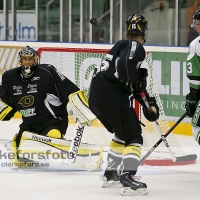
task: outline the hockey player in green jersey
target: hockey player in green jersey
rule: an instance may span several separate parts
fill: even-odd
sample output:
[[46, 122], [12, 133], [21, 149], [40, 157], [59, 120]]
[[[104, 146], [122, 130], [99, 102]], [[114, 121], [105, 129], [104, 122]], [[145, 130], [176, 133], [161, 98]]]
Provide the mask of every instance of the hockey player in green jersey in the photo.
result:
[[[186, 95], [186, 102], [185, 107], [187, 111], [188, 115], [188, 116], [192, 118], [191, 122], [192, 126], [192, 132], [194, 137], [196, 141], [200, 144], [200, 37], [197, 37], [190, 43], [189, 48], [189, 54], [187, 57], [187, 67], [186, 72], [189, 79], [189, 84], [190, 90], [189, 94]], [[200, 34], [200, 9], [198, 10], [197, 10], [193, 16], [194, 29], [198, 32], [199, 36]]]
[[[106, 56], [104, 61], [101, 63], [100, 70], [92, 80], [91, 88], [89, 98], [89, 104], [92, 111], [107, 129], [111, 133], [115, 133], [110, 144], [110, 150], [107, 157], [108, 163], [107, 167], [103, 176], [103, 182], [102, 187], [106, 188], [112, 185], [116, 185], [120, 182], [121, 187], [120, 191], [121, 195], [143, 195], [147, 194], [147, 188], [146, 184], [139, 181], [135, 176], [140, 162], [141, 152], [141, 147], [143, 144], [142, 130], [133, 107], [133, 98], [137, 99], [142, 104], [140, 92], [145, 92], [150, 105], [155, 108], [156, 112], [149, 113], [145, 105], [143, 107], [143, 111], [146, 118], [150, 121], [154, 121], [158, 119], [159, 115], [159, 110], [154, 97], [149, 97], [149, 96], [146, 90], [146, 84], [147, 70], [140, 67], [145, 57], [145, 51], [143, 45], [146, 39], [147, 33], [147, 20], [141, 15], [132, 14], [128, 19], [126, 23], [127, 27], [127, 39], [121, 40], [116, 43]], [[122, 169], [120, 175], [117, 173], [117, 169], [122, 162]]]

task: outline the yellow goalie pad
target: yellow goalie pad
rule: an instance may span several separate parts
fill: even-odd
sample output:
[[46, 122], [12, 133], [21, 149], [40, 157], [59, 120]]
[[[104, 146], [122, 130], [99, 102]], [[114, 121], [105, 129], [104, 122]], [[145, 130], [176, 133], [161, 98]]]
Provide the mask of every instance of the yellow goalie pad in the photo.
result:
[[[18, 151], [16, 151], [16, 145], [15, 143], [16, 135], [13, 139], [9, 146], [7, 146], [8, 150], [14, 154], [13, 159], [10, 159], [11, 162], [16, 164], [16, 168], [22, 166], [23, 168], [31, 162], [24, 163], [24, 166], [22, 164], [17, 158], [17, 154], [20, 159], [24, 159], [35, 162], [44, 163], [52, 163], [63, 164], [68, 155], [70, 146], [71, 145], [71, 141], [63, 139], [59, 139], [43, 136], [33, 133], [27, 132], [23, 132]], [[99, 169], [101, 164], [102, 160], [103, 147], [98, 146], [89, 144], [81, 143], [78, 151], [75, 163], [72, 165], [77, 169], [85, 169], [95, 171]]]
[[26, 168], [32, 166], [33, 162], [33, 161], [30, 160], [30, 162], [24, 162], [20, 161], [17, 153], [16, 143], [16, 139], [17, 135], [16, 133], [14, 137], [13, 137], [12, 141], [6, 144], [8, 151], [8, 152], [7, 156], [9, 161], [10, 161], [11, 165], [8, 166], [11, 166], [19, 168], [24, 168], [24, 167]]
[[88, 103], [88, 99], [87, 95], [85, 91], [80, 90], [80, 91], [74, 93], [70, 95], [69, 96], [69, 101], [67, 105], [67, 110], [74, 122], [77, 122], [78, 119], [80, 123], [83, 124], [91, 125], [93, 120], [96, 119], [96, 116], [90, 111]]

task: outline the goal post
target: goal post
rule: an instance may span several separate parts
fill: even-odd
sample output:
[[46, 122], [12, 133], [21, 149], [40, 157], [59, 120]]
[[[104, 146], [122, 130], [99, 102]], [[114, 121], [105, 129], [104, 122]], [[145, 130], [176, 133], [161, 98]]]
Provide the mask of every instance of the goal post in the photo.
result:
[[[104, 59], [106, 54], [108, 53], [109, 49], [80, 48], [68, 48], [42, 47], [37, 50], [40, 60], [40, 64], [44, 63], [53, 65], [55, 67], [82, 90], [88, 91], [90, 84], [93, 72], [95, 65], [99, 66]], [[152, 56], [151, 52], [146, 52], [146, 56], [144, 61], [141, 67], [148, 69], [147, 90], [150, 95], [155, 97], [157, 102], [160, 109], [160, 116], [158, 122], [163, 133], [166, 133], [170, 128], [169, 124], [165, 115], [161, 100], [158, 91], [155, 77], [153, 71], [153, 63]], [[104, 127], [99, 120], [95, 120], [92, 126], [86, 127], [82, 138], [82, 142], [92, 144], [100, 145], [108, 147], [112, 138], [112, 134], [107, 131]], [[146, 127], [142, 127], [144, 142], [142, 149], [142, 154], [144, 155], [161, 137], [155, 125], [144, 118], [141, 107], [135, 100], [134, 106], [137, 115], [145, 126]], [[143, 164], [152, 165], [175, 165], [170, 156], [164, 144], [160, 144], [155, 150]], [[174, 156], [182, 156], [186, 155], [178, 142], [174, 136], [172, 132], [167, 138], [169, 145], [173, 152]], [[66, 136], [67, 139], [72, 139], [73, 133], [75, 129], [75, 125], [73, 121], [69, 117], [69, 124]], [[195, 160], [191, 160], [189, 161], [184, 161], [177, 164], [182, 165], [195, 163]]]

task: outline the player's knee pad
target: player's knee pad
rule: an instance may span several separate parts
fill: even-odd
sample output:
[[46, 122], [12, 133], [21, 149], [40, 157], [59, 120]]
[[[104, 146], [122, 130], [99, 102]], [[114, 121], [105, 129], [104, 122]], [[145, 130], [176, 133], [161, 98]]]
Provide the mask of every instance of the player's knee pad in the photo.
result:
[[51, 129], [47, 134], [46, 136], [54, 138], [61, 138], [62, 136], [61, 132], [57, 129]]
[[192, 126], [192, 133], [195, 139], [198, 143], [200, 146], [200, 127], [196, 127]]
[[110, 145], [110, 149], [113, 153], [118, 154], [122, 154], [124, 150], [125, 146], [124, 147], [125, 142], [124, 141], [119, 139], [115, 136], [114, 137], [111, 142]]

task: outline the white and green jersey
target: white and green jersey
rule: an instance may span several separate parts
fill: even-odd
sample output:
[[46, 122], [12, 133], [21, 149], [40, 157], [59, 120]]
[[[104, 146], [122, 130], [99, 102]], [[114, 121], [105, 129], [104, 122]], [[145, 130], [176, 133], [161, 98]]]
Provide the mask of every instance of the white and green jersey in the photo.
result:
[[[196, 99], [197, 103], [200, 98], [200, 36], [199, 36], [190, 43], [189, 54], [187, 58], [187, 70], [186, 68], [187, 77], [189, 78], [190, 90], [190, 98], [195, 101]], [[196, 109], [196, 110], [191, 122], [192, 126], [196, 126], [200, 127], [200, 110], [198, 105]]]
[[189, 55], [187, 57], [187, 68], [186, 70], [187, 76], [189, 79], [190, 89], [196, 89], [196, 90], [200, 89], [200, 36], [199, 36], [191, 42], [189, 48]]

